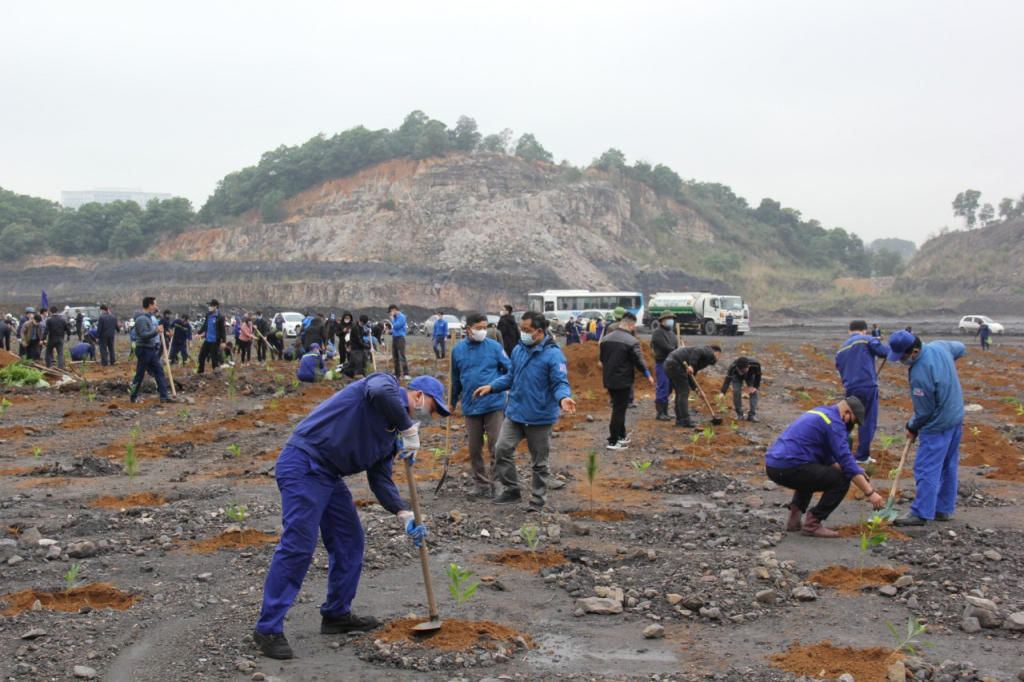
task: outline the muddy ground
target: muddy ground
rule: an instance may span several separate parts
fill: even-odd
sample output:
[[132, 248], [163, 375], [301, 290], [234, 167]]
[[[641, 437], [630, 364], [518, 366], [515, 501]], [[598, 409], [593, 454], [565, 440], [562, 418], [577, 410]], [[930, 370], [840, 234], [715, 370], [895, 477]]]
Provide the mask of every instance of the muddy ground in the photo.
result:
[[[176, 376], [185, 404], [161, 406], [150, 391], [141, 407], [127, 403], [128, 366], [87, 368], [88, 386], [5, 390], [12, 405], [0, 420], [0, 609], [0, 674], [11, 680], [65, 680], [77, 674], [110, 681], [231, 680], [667, 679], [790, 680], [802, 675], [881, 680], [898, 656], [886, 620], [903, 631], [912, 616], [929, 625], [922, 660], [906, 659], [919, 679], [1015, 679], [1024, 664], [1024, 647], [1011, 615], [1024, 611], [1022, 500], [1024, 419], [1014, 401], [1024, 399], [1024, 341], [1008, 336], [988, 355], [973, 347], [959, 365], [967, 402], [982, 408], [967, 413], [960, 474], [962, 495], [954, 522], [907, 531], [862, 554], [857, 523], [871, 511], [854, 493], [829, 521], [848, 537], [824, 541], [783, 531], [787, 493], [765, 482], [762, 453], [784, 426], [803, 411], [835, 399], [841, 391], [831, 358], [844, 333], [806, 327], [775, 329], [728, 341], [722, 364], [701, 378], [709, 394], [737, 354], [754, 354], [765, 367], [759, 425], [727, 420], [709, 439], [655, 421], [651, 388], [638, 383], [637, 408], [627, 415], [634, 442], [625, 454], [604, 450], [609, 410], [597, 375], [587, 376], [588, 352], [577, 349], [568, 358], [580, 411], [557, 425], [551, 466], [564, 486], [552, 492], [546, 514], [536, 515], [467, 498], [467, 453], [458, 420], [453, 420], [450, 479], [434, 494], [443, 469], [443, 421], [426, 430], [438, 456], [425, 448], [415, 468], [428, 525], [435, 586], [454, 649], [408, 643], [393, 631], [365, 636], [320, 636], [318, 605], [325, 594], [327, 558], [321, 546], [285, 628], [299, 658], [284, 663], [261, 657], [246, 638], [258, 614], [264, 577], [280, 526], [279, 499], [272, 475], [273, 462], [294, 424], [340, 386], [292, 386], [295, 365], [251, 366], [229, 373]], [[418, 556], [391, 516], [374, 504], [363, 477], [349, 478], [368, 534], [363, 576], [354, 610], [391, 621], [427, 613]], [[882, 437], [900, 435], [910, 407], [903, 370], [888, 364], [882, 372], [883, 401], [873, 483], [886, 490], [902, 445], [882, 446]], [[458, 611], [442, 569], [454, 561], [485, 581]], [[965, 604], [983, 597], [993, 605], [980, 632], [963, 630]], [[409, 349], [417, 372], [446, 374], [419, 336]], [[609, 597], [623, 607], [614, 615], [582, 614], [577, 598]], [[125, 476], [122, 462], [130, 442], [139, 460], [138, 476]], [[585, 472], [588, 450], [598, 452], [599, 468], [592, 491]], [[525, 524], [539, 527], [536, 557], [518, 529]], [[233, 502], [247, 509], [241, 530], [227, 513]], [[910, 473], [901, 481], [903, 510], [914, 493]], [[456, 620], [490, 622], [484, 634]], [[829, 640], [833, 646], [790, 650]]]

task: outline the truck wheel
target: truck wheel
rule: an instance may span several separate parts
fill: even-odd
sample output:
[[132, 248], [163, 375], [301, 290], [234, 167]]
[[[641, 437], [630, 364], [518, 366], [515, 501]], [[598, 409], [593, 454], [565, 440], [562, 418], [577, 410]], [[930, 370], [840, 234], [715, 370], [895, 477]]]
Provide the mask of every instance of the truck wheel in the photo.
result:
[[703, 327], [705, 335], [711, 336], [716, 335], [717, 327], [714, 321], [710, 320], [706, 320]]

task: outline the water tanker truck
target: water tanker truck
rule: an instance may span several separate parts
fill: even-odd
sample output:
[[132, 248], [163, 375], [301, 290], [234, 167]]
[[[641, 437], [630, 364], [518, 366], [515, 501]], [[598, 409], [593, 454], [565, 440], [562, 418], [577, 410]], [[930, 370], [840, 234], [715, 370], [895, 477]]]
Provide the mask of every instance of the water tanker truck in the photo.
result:
[[737, 335], [742, 335], [750, 330], [750, 316], [749, 309], [740, 296], [715, 294], [707, 292], [664, 292], [656, 294], [651, 300], [644, 322], [650, 327], [666, 309], [675, 314], [676, 324], [683, 334], [697, 334], [714, 335], [726, 332], [726, 322], [728, 315], [732, 315]]

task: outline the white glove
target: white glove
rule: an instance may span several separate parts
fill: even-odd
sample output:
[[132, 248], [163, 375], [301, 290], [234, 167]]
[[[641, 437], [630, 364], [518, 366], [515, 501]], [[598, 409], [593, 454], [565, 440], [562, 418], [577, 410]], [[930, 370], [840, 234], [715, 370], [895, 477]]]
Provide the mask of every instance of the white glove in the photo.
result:
[[399, 459], [405, 459], [408, 457], [414, 457], [420, 446], [419, 431], [419, 422], [414, 422], [411, 428], [401, 432], [401, 444], [398, 455]]
[[397, 517], [403, 529], [406, 528], [409, 521], [413, 521], [415, 517], [413, 511], [404, 510], [397, 513]]

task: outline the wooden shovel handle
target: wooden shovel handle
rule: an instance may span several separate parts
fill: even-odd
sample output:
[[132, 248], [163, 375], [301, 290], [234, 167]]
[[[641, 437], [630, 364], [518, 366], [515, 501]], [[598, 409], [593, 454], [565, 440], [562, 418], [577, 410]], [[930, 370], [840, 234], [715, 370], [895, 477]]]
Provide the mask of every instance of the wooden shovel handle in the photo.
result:
[[[439, 613], [437, 609], [431, 578], [427, 545], [425, 539], [421, 541], [419, 550], [431, 621], [439, 618]], [[417, 526], [422, 524], [422, 520], [412, 465], [411, 458], [405, 458], [405, 470], [410, 492], [410, 500], [412, 504], [415, 522]]]
[[896, 470], [896, 474], [890, 489], [887, 503], [893, 501], [896, 495], [900, 478], [905, 465], [911, 444], [909, 438], [903, 450], [899, 464]]

